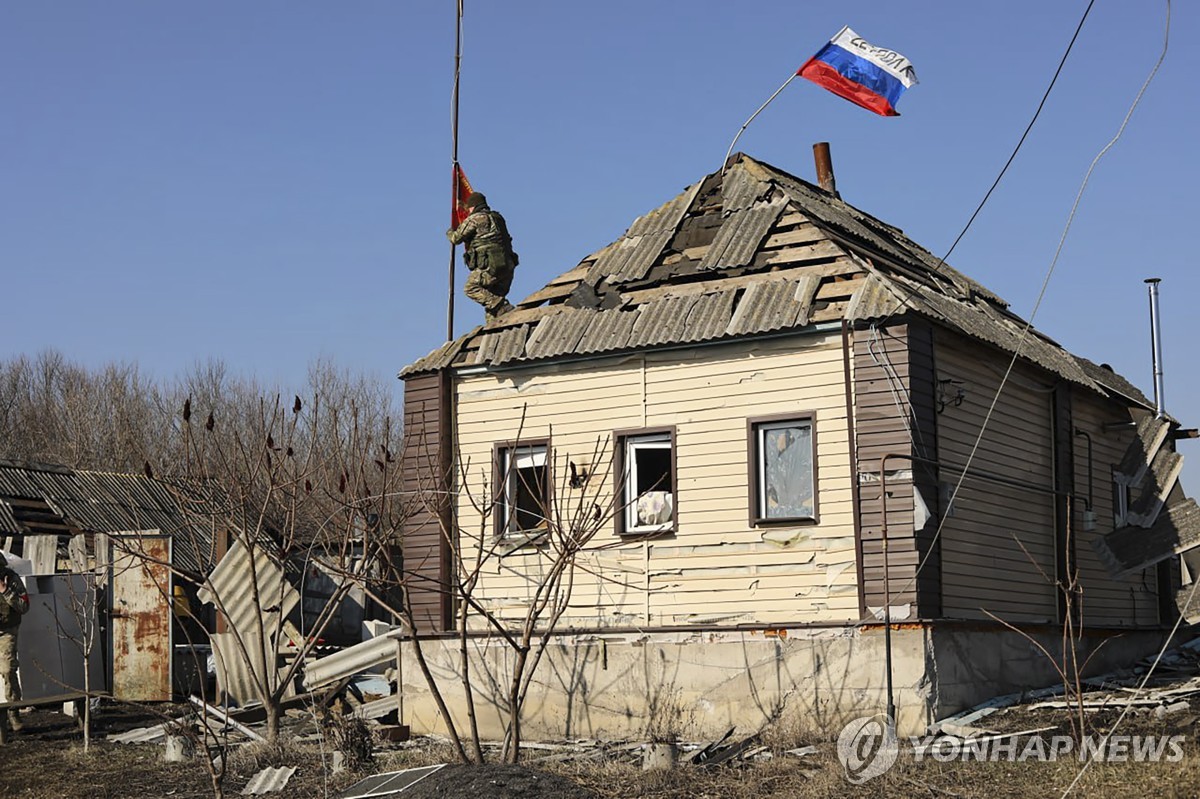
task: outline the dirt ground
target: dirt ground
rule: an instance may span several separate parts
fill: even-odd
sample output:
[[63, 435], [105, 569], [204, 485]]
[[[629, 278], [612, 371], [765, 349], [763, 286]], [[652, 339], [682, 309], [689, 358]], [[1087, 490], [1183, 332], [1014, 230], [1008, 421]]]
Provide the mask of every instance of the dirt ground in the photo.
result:
[[[589, 752], [578, 758], [548, 757], [544, 751], [533, 750], [523, 766], [447, 766], [402, 795], [416, 799], [463, 797], [470, 799], [506, 799], [513, 797], [580, 799], [743, 799], [907, 796], [958, 799], [1019, 799], [1062, 795], [1082, 765], [1071, 757], [1054, 762], [942, 762], [929, 756], [918, 762], [911, 753], [902, 753], [894, 768], [862, 785], [848, 783], [831, 742], [819, 743], [817, 752], [799, 758], [785, 752], [803, 741], [768, 736], [762, 741], [770, 746], [752, 761], [708, 768], [686, 765], [670, 771], [644, 772], [627, 746]], [[0, 751], [0, 799], [116, 799], [126, 797], [213, 797], [209, 775], [199, 760], [184, 764], [164, 764], [161, 745], [114, 744], [103, 739], [105, 735], [155, 723], [160, 719], [141, 710], [105, 707], [96, 720], [97, 731], [91, 752], [85, 754], [74, 721], [55, 713], [40, 711], [22, 717], [27, 728]], [[453, 761], [448, 745], [419, 740], [390, 751], [381, 743], [374, 762], [363, 773], [329, 775], [331, 752], [317, 741], [307, 741], [272, 747], [257, 743], [241, 747], [231, 756], [224, 795], [237, 796], [253, 775], [266, 766], [297, 766], [297, 771], [279, 797], [333, 797], [368, 773]], [[1090, 768], [1070, 796], [1079, 797], [1200, 797], [1200, 748], [1192, 715], [1182, 712], [1175, 717], [1131, 716], [1121, 727], [1130, 734], [1184, 735], [1183, 758], [1177, 762], [1096, 764]], [[1066, 723], [1064, 715], [1051, 711], [1024, 711], [1004, 721], [1022, 730]], [[1098, 726], [1113, 721], [1099, 716]]]

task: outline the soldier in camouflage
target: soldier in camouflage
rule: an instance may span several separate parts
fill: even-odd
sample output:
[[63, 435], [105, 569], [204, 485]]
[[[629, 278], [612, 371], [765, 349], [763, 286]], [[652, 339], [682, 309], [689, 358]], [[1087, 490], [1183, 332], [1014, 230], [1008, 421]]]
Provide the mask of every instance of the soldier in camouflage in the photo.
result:
[[[7, 702], [18, 702], [21, 697], [20, 686], [18, 680], [17, 635], [22, 616], [29, 610], [29, 599], [22, 580], [7, 564], [7, 559], [0, 553], [0, 681], [4, 681]], [[16, 710], [7, 711], [10, 729], [19, 730], [21, 726]], [[0, 719], [0, 724], [4, 723], [4, 719]]]
[[470, 272], [465, 285], [465, 295], [485, 308], [486, 321], [491, 322], [514, 309], [506, 298], [518, 260], [504, 219], [499, 213], [490, 209], [483, 194], [475, 192], [468, 197], [466, 204], [472, 211], [457, 229], [447, 230], [447, 236], [453, 244], [465, 243], [465, 259]]

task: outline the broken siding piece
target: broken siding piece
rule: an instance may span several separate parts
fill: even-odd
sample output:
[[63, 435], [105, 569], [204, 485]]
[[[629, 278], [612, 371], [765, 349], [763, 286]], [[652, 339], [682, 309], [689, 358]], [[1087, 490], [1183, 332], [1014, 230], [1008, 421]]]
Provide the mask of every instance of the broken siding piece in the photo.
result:
[[1148, 528], [1128, 526], [1093, 540], [1093, 547], [1113, 578], [1120, 578], [1156, 564], [1166, 559], [1200, 546], [1200, 508], [1192, 498], [1172, 506], [1159, 516], [1154, 525]]
[[1130, 508], [1126, 518], [1127, 524], [1145, 527], [1153, 525], [1172, 490], [1177, 482], [1183, 466], [1184, 457], [1173, 450], [1160, 449], [1140, 483], [1140, 492]]
[[1114, 478], [1119, 484], [1132, 487], [1141, 483], [1150, 465], [1156, 457], [1170, 430], [1170, 423], [1167, 419], [1149, 415], [1144, 417], [1137, 423], [1134, 441], [1129, 446], [1116, 470]]

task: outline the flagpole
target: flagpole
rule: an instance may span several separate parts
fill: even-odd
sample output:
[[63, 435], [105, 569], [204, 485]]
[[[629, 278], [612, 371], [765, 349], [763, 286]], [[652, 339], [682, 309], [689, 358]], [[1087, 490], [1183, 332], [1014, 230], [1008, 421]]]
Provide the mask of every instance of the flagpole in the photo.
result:
[[[456, 0], [456, 41], [452, 104], [452, 162], [453, 182], [452, 207], [457, 207], [459, 191], [458, 147], [459, 119], [459, 89], [461, 66], [462, 34], [463, 0]], [[453, 340], [454, 334], [455, 265], [455, 245], [451, 242], [448, 271], [449, 279], [447, 309], [447, 341]]]
[[739, 138], [749, 125], [800, 73], [795, 72], [761, 105], [746, 121], [741, 127], [733, 139], [727, 151], [722, 168], [722, 176], [724, 175], [729, 158]]

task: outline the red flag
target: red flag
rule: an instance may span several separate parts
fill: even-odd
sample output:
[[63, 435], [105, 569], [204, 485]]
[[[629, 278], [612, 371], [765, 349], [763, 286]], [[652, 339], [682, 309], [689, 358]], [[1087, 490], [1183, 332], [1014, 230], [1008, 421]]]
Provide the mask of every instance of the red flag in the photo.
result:
[[451, 228], [457, 228], [469, 216], [469, 210], [466, 204], [467, 199], [473, 192], [471, 185], [460, 165], [455, 163], [453, 169], [453, 188], [452, 219]]

